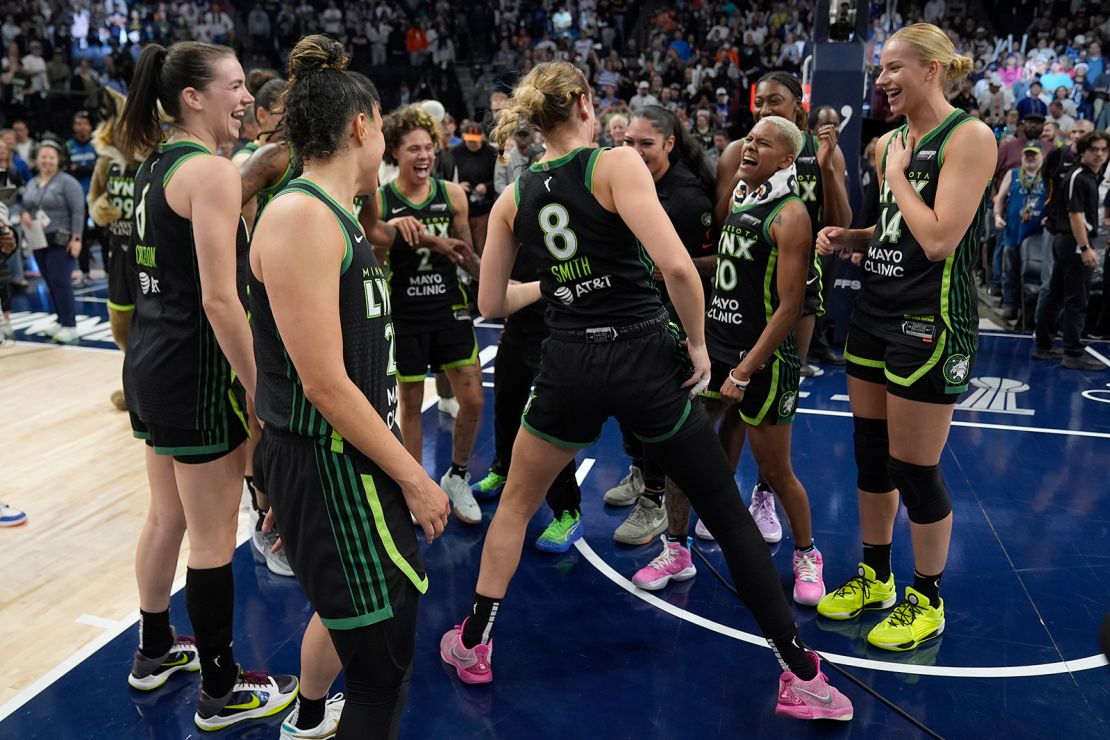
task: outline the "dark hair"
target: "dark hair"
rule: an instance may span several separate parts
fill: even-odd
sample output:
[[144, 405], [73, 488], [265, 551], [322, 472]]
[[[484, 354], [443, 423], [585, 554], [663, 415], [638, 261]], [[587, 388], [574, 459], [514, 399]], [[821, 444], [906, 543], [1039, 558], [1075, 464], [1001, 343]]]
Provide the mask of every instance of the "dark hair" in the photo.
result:
[[401, 142], [406, 135], [414, 131], [422, 129], [428, 133], [437, 150], [443, 147], [443, 142], [439, 127], [435, 119], [418, 104], [413, 104], [394, 111], [383, 119], [383, 132], [385, 144], [384, 158], [387, 164], [396, 165], [397, 161], [393, 154], [394, 149], [401, 146]]
[[92, 117], [88, 110], [79, 110], [74, 114], [73, 119], [75, 121], [82, 118], [88, 121], [91, 125], [92, 121]]
[[774, 82], [788, 89], [795, 98], [796, 106], [793, 122], [800, 128], [807, 129], [807, 113], [803, 102], [804, 92], [800, 82], [793, 74], [779, 70], [768, 73], [761, 77], [756, 84], [757, 88], [766, 82]]
[[302, 160], [330, 159], [343, 147], [348, 125], [359, 112], [372, 117], [379, 99], [373, 84], [363, 76], [347, 71], [349, 56], [339, 42], [325, 35], [316, 34], [303, 37], [290, 52], [288, 63], [288, 84], [284, 99], [284, 125], [289, 139]]
[[806, 130], [811, 131], [816, 127], [821, 114], [824, 111], [831, 111], [839, 117], [839, 115], [834, 107], [829, 105], [823, 105], [818, 107], [811, 109], [808, 114], [807, 122], [808, 126]]
[[710, 168], [702, 146], [685, 128], [677, 122], [673, 113], [665, 108], [655, 105], [647, 105], [632, 113], [631, 119], [643, 118], [651, 122], [654, 128], [664, 135], [664, 139], [674, 135], [675, 144], [669, 156], [669, 161], [672, 166], [681, 160], [710, 194], [715, 192], [715, 175]]
[[256, 91], [251, 91], [255, 99], [254, 108], [256, 116], [259, 109], [265, 109], [268, 111], [273, 111], [276, 105], [280, 100], [287, 88], [287, 82], [280, 78], [274, 78], [269, 80]]
[[192, 41], [176, 42], [168, 49], [157, 44], [148, 44], [140, 56], [121, 117], [119, 136], [122, 151], [148, 151], [162, 140], [162, 122], [158, 108], [159, 103], [171, 120], [180, 119], [180, 93], [189, 86], [202, 91], [214, 80], [213, 66], [219, 58], [234, 54], [230, 48]]
[[1094, 130], [1079, 138], [1076, 143], [1076, 153], [1081, 156], [1097, 141], [1102, 141], [1110, 147], [1110, 134], [1104, 131]]
[[246, 75], [246, 86], [251, 95], [256, 97], [261, 89], [269, 82], [276, 79], [280, 79], [280, 75], [276, 70], [259, 68], [260, 69], [253, 69]]

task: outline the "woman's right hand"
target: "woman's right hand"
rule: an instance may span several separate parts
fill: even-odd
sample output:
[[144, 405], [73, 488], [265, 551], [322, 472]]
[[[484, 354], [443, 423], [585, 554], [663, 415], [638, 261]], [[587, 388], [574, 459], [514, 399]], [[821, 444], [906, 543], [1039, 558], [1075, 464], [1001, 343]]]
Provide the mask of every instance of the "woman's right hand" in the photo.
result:
[[444, 532], [451, 509], [451, 501], [443, 489], [424, 474], [416, 483], [402, 484], [402, 490], [406, 503], [416, 522], [424, 531], [426, 542], [431, 543]]
[[690, 378], [681, 387], [690, 388], [690, 398], [695, 397], [707, 388], [711, 377], [711, 366], [705, 344], [694, 346], [687, 339], [686, 348], [693, 367], [693, 372]]
[[851, 229], [835, 226], [828, 226], [821, 229], [818, 233], [816, 240], [816, 248], [821, 255], [826, 256], [839, 252], [849, 247]]
[[424, 227], [422, 223], [414, 217], [410, 216], [404, 216], [390, 219], [387, 223], [400, 231], [404, 240], [410, 247], [414, 247], [419, 243]]

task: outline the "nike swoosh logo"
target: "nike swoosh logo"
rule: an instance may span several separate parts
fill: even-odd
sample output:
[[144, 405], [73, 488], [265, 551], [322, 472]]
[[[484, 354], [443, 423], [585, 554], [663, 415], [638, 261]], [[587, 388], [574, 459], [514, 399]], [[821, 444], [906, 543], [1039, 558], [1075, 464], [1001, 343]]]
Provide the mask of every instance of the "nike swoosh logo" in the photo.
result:
[[242, 710], [250, 710], [255, 709], [261, 706], [261, 702], [257, 694], [252, 694], [251, 701], [245, 704], [227, 705], [225, 709]]
[[363, 241], [364, 237], [365, 236], [360, 235], [355, 238], [356, 243], [360, 243]]
[[795, 688], [795, 690], [803, 694], [805, 694], [825, 704], [831, 704], [832, 699], [831, 692], [827, 692], [824, 696], [819, 695], [800, 688]]
[[391, 209], [391, 214], [396, 214], [406, 209], [404, 208], [406, 207], [397, 207]]
[[813, 277], [808, 279], [807, 281], [807, 285], [813, 284], [813, 283], [817, 281], [818, 277], [819, 276], [815, 275]]
[[161, 664], [164, 667], [173, 667], [185, 664], [189, 662], [189, 658], [185, 653], [180, 654], [178, 659], [172, 662], [165, 662]]

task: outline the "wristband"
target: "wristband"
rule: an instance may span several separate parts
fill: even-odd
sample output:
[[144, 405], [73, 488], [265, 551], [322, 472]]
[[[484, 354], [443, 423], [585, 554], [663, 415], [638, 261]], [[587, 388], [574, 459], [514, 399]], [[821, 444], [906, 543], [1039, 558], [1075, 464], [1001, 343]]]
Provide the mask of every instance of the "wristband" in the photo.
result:
[[731, 369], [729, 372], [728, 378], [738, 390], [745, 390], [750, 384], [750, 379], [746, 381], [741, 381], [736, 379], [733, 375]]

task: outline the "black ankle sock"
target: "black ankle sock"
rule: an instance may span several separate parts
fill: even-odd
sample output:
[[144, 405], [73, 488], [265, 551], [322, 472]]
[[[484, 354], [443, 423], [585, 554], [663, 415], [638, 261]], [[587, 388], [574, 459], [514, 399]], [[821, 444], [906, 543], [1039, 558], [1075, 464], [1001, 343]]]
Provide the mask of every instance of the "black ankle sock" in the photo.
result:
[[234, 604], [234, 582], [231, 563], [224, 566], [208, 569], [187, 568], [186, 587], [186, 604], [193, 627], [201, 665], [203, 691], [210, 697], [222, 697], [230, 691], [236, 682], [238, 671], [232, 648], [232, 623]]
[[804, 681], [809, 681], [816, 677], [817, 673], [815, 665], [803, 646], [795, 629], [794, 634], [788, 637], [780, 639], [772, 638], [766, 638], [781, 666], [783, 671], [790, 671]]
[[941, 580], [943, 575], [943, 570], [940, 574], [934, 575], [924, 575], [920, 573], [915, 569], [914, 574], [913, 588], [924, 596], [929, 599], [931, 605], [935, 607], [939, 602], [939, 589]]
[[147, 658], [159, 658], [167, 653], [173, 645], [173, 636], [170, 626], [168, 609], [162, 612], [154, 613], [140, 610], [140, 653]]
[[664, 490], [661, 488], [657, 490], [648, 489], [646, 486], [642, 496], [649, 500], [658, 507], [662, 506], [662, 502], [664, 494]]
[[687, 544], [687, 537], [682, 535], [674, 535], [666, 531], [665, 536], [666, 542], [671, 543], [676, 543], [685, 548]]
[[323, 721], [327, 696], [317, 699], [309, 699], [301, 695], [298, 700], [299, 703], [297, 719], [295, 724], [298, 729], [303, 730], [311, 729], [316, 727]]
[[465, 625], [462, 637], [463, 647], [472, 648], [488, 639], [488, 635], [491, 630], [501, 604], [501, 599], [494, 599], [475, 593], [474, 601], [471, 614]]
[[464, 478], [467, 474], [468, 466], [465, 464], [461, 465], [461, 466], [453, 462], [450, 467], [449, 471], [449, 475], [455, 475]]
[[795, 546], [795, 550], [800, 553], [805, 554], [809, 554], [815, 550], [815, 542], [811, 541], [810, 545], [806, 547], [801, 547]]
[[877, 581], [881, 582], [885, 582], [889, 579], [891, 572], [890, 556], [891, 554], [891, 544], [880, 545], [863, 543], [863, 563], [875, 571]]
[[756, 488], [761, 491], [768, 492], [773, 491], [769, 484], [762, 475], [761, 471], [757, 478]]

